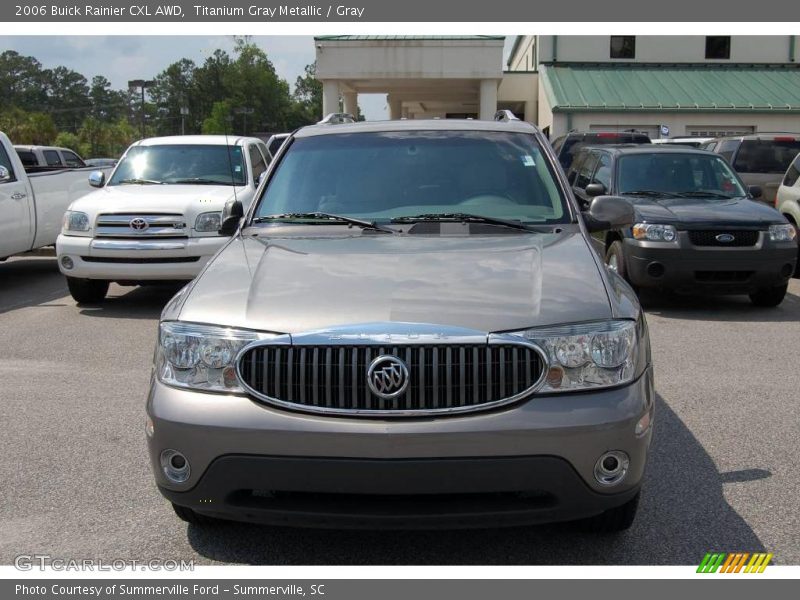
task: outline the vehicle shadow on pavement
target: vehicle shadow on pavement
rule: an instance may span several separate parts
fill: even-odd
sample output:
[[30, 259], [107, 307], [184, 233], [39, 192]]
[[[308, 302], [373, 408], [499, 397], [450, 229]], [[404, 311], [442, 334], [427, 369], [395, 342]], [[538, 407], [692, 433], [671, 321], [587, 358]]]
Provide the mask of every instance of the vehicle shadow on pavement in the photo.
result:
[[66, 281], [59, 271], [55, 257], [16, 257], [0, 264], [0, 314], [22, 308], [43, 305], [68, 295]]
[[106, 298], [103, 302], [95, 305], [79, 305], [80, 314], [84, 316], [120, 319], [158, 319], [164, 307], [168, 302], [181, 288], [183, 284], [172, 283], [135, 287], [123, 287], [116, 285], [112, 285]]
[[644, 292], [640, 298], [643, 307], [647, 314], [653, 314], [665, 318], [687, 320], [738, 322], [797, 322], [800, 318], [800, 296], [796, 295], [800, 288], [795, 284], [786, 295], [783, 301], [779, 306], [772, 308], [755, 307], [746, 296], [693, 296], [651, 292]]
[[727, 504], [723, 494], [723, 484], [769, 477], [770, 472], [755, 468], [740, 472], [719, 474], [710, 456], [660, 395], [657, 399], [656, 427], [639, 513], [633, 527], [625, 533], [614, 535], [586, 534], [570, 523], [520, 528], [455, 531], [335, 531], [294, 529], [227, 523], [206, 527], [188, 526], [188, 542], [201, 555], [215, 561], [250, 564], [348, 564], [423, 565], [464, 564], [527, 565], [531, 564], [630, 565], [697, 565], [708, 551], [766, 551], [749, 525]]

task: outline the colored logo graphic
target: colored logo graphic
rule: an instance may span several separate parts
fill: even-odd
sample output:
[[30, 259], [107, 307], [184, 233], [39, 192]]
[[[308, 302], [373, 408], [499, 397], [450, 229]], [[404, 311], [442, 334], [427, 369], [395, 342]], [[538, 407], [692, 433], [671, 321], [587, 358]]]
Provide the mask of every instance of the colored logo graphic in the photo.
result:
[[696, 573], [763, 573], [766, 568], [773, 557], [773, 553], [706, 553], [703, 559], [697, 569]]

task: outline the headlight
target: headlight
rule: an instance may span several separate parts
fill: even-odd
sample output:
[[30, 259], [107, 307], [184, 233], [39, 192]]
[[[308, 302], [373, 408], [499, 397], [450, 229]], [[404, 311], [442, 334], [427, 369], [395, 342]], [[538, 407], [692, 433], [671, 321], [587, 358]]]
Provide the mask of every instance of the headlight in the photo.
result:
[[209, 212], [198, 215], [195, 224], [195, 230], [199, 232], [215, 232], [220, 229], [222, 221], [221, 212]]
[[677, 236], [675, 228], [671, 225], [638, 223], [633, 226], [633, 237], [638, 240], [659, 241], [665, 241], [670, 242], [675, 240]]
[[637, 339], [635, 322], [622, 320], [540, 329], [531, 329], [514, 333], [539, 345], [548, 355], [550, 367], [540, 392], [555, 392], [607, 387], [628, 383], [633, 380], [636, 370]]
[[155, 366], [158, 378], [162, 383], [185, 388], [225, 392], [244, 392], [236, 378], [234, 361], [239, 351], [246, 345], [251, 342], [269, 335], [220, 327], [168, 321], [160, 324], [159, 340], [156, 353]]
[[785, 242], [794, 240], [797, 234], [795, 226], [789, 223], [769, 225], [769, 233], [770, 241], [775, 242]]
[[63, 229], [65, 232], [72, 231], [85, 232], [90, 230], [90, 221], [88, 216], [86, 213], [75, 211], [66, 211], [63, 223]]

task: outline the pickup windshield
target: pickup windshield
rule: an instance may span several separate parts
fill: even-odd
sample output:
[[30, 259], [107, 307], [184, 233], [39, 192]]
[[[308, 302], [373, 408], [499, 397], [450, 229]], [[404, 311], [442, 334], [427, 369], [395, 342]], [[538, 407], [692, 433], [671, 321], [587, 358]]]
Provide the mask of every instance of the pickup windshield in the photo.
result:
[[746, 196], [746, 193], [729, 164], [717, 155], [694, 153], [653, 152], [632, 154], [619, 158], [617, 193], [635, 195], [655, 195], [719, 199]]
[[187, 144], [181, 145], [169, 145], [137, 146], [130, 149], [120, 163], [107, 185], [146, 184], [184, 184], [245, 185], [247, 181], [241, 146]]
[[268, 185], [255, 212], [256, 219], [282, 214], [325, 212], [373, 222], [412, 221], [418, 216], [462, 214], [527, 223], [566, 223], [571, 217], [548, 160], [532, 135], [510, 132], [419, 130], [333, 134], [297, 138], [288, 149]]

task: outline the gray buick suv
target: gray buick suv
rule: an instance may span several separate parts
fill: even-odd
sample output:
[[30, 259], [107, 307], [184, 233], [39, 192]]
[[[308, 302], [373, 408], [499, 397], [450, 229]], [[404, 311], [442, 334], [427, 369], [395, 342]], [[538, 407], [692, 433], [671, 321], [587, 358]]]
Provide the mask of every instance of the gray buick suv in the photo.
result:
[[339, 114], [290, 135], [271, 164], [246, 215], [235, 200], [227, 207], [221, 230], [232, 238], [162, 312], [147, 411], [146, 437], [157, 486], [183, 520], [200, 524], [225, 519], [257, 523], [336, 528], [436, 528], [493, 527], [578, 519], [595, 532], [624, 530], [634, 521], [653, 427], [655, 393], [647, 326], [635, 293], [621, 277], [608, 270], [590, 243], [590, 232], [631, 226], [635, 215], [626, 199], [600, 195], [581, 213], [550, 145], [536, 128], [501, 111], [494, 120], [414, 120], [356, 123]]

